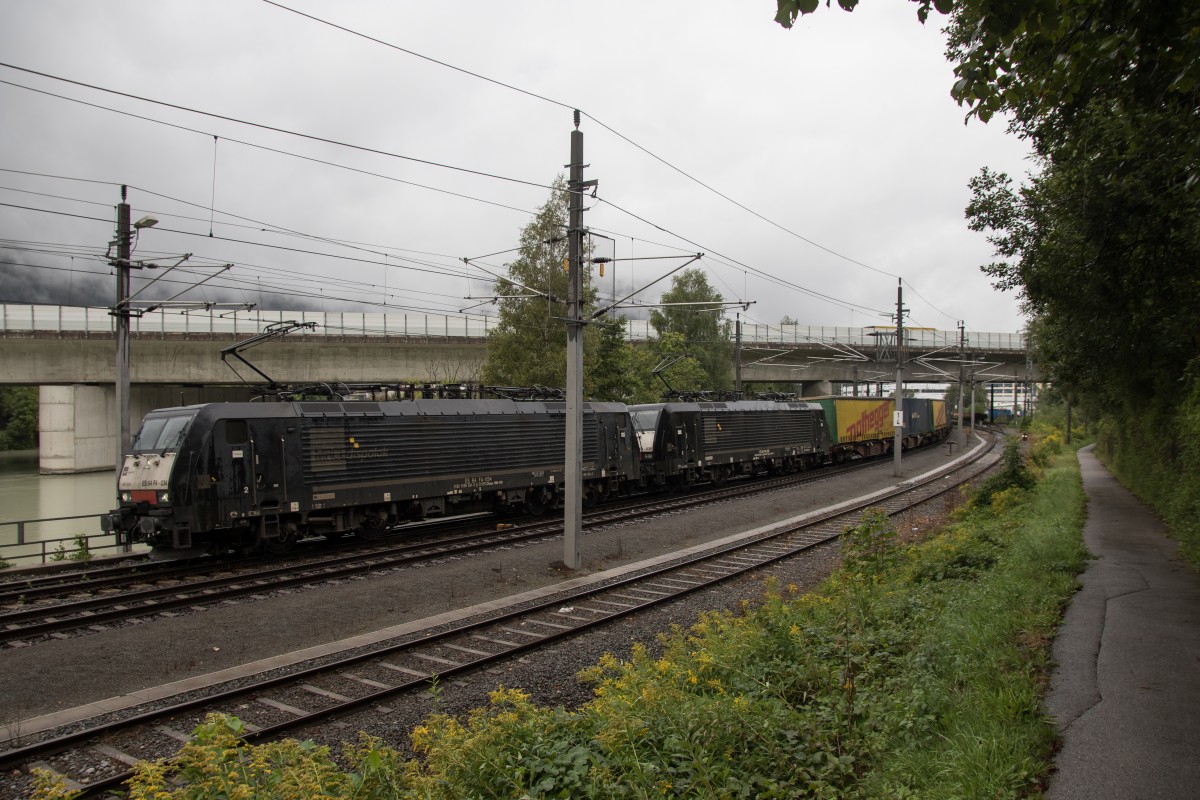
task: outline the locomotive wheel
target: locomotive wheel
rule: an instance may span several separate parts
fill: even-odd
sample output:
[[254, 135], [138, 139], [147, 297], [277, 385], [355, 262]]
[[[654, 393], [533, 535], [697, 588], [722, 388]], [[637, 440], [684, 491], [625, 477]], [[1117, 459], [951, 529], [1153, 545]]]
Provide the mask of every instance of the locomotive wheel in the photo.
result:
[[718, 487], [722, 485], [726, 482], [728, 475], [725, 467], [719, 466], [710, 471], [710, 479], [713, 485]]
[[282, 529], [274, 536], [268, 536], [263, 539], [263, 547], [269, 553], [278, 555], [288, 553], [295, 547], [297, 540], [297, 536], [294, 530]]
[[529, 495], [524, 502], [524, 512], [533, 516], [540, 516], [546, 513], [547, 507], [540, 496], [536, 496]]
[[356, 530], [356, 534], [361, 538], [365, 540], [375, 540], [381, 538], [384, 534], [386, 530], [386, 524], [377, 517], [371, 516], [364, 518]]

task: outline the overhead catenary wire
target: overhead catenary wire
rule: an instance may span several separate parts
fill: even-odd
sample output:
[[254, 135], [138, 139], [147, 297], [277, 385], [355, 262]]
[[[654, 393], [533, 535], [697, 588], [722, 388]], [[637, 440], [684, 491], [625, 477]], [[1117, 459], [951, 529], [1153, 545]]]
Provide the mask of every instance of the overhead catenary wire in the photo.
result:
[[[827, 252], [868, 269], [888, 275], [893, 274], [848, 257], [779, 224], [723, 193], [618, 131], [593, 115], [583, 112], [590, 120], [619, 138], [708, 190], [768, 223]], [[574, 104], [569, 104], [525, 90], [520, 87], [500, 81], [483, 74], [463, 69], [447, 62], [437, 60], [412, 50], [366, 35], [347, 27], [338, 25], [311, 15], [302, 13], [279, 3], [266, 0], [269, 4], [312, 20], [336, 28], [345, 32], [418, 58], [422, 58], [438, 65], [534, 98], [566, 108], [571, 108]], [[950, 319], [956, 318], [938, 308], [913, 287], [911, 283], [907, 283], [914, 294], [936, 311]], [[165, 104], [177, 108], [198, 113], [207, 113], [181, 106]], [[134, 95], [125, 94], [124, 96], [145, 100]], [[214, 135], [214, 150], [217, 137]], [[86, 86], [90, 85], [75, 82], [79, 85]], [[214, 158], [214, 180], [215, 178], [215, 156]], [[45, 73], [35, 73], [45, 76]], [[439, 165], [453, 168], [447, 165]], [[56, 76], [46, 76], [51, 78]]]
[[[612, 127], [597, 117], [580, 108], [578, 104], [571, 104], [545, 96], [497, 79], [426, 55], [317, 16], [300, 11], [273, 0], [261, 0], [266, 4], [362, 39], [460, 73], [562, 108], [579, 109], [579, 113], [613, 135], [696, 184], [771, 226], [820, 250], [845, 261], [882, 275], [903, 280], [903, 276], [871, 265], [830, 248], [773, 220], [714, 187]], [[934, 310], [951, 320], [958, 318], [943, 311], [918, 292], [911, 281], [904, 282], [914, 294]], [[815, 293], [816, 297], [829, 300], [828, 296]], [[866, 308], [855, 304], [849, 304], [861, 308]]]
[[121, 91], [0, 61], [0, 66], [52, 80], [163, 107], [294, 137], [389, 158], [393, 158], [497, 180], [557, 191], [566, 192], [570, 190], [561, 189], [536, 181], [531, 181], [443, 163], [347, 142], [247, 120]]
[[576, 104], [570, 104], [547, 97], [485, 75], [462, 68], [324, 19], [289, 7], [273, 0], [262, 0], [264, 3], [377, 44], [519, 93], [567, 109], [579, 109], [579, 113], [622, 140], [707, 190], [774, 227], [823, 251], [869, 270], [891, 277], [900, 277], [844, 255], [788, 228], [755, 211], [742, 203], [721, 192], [621, 133], [594, 116], [584, 111]]
[[[111, 93], [116, 95], [175, 109], [203, 115], [223, 120], [251, 126], [271, 131], [350, 148], [385, 156], [404, 159], [432, 165], [448, 169], [457, 170], [496, 179], [513, 181], [519, 183], [555, 190], [557, 188], [541, 183], [516, 179], [476, 170], [469, 169], [390, 152], [348, 143], [324, 137], [315, 136], [259, 123], [248, 121], [168, 102], [153, 99], [73, 80], [1, 62], [0, 65], [13, 69], [26, 72], [50, 79], [68, 83], [99, 91]], [[595, 122], [627, 142], [678, 171], [718, 195], [760, 218], [792, 234], [821, 249], [871, 270], [887, 275], [891, 274], [845, 256], [808, 239], [775, 223], [763, 216], [714, 189], [693, 176], [689, 175], [660, 157], [608, 126], [600, 120], [590, 115], [586, 115]], [[868, 308], [848, 301], [840, 300], [836, 298], [778, 278], [760, 269], [746, 267], [759, 276], [810, 295], [815, 298], [830, 302], [843, 307], [849, 307]], [[214, 144], [213, 163], [213, 174], [212, 201], [210, 205], [210, 237], [212, 234], [212, 214], [215, 209], [216, 152], [218, 138], [216, 134], [206, 134], [212, 136]], [[666, 229], [651, 222], [643, 217], [636, 215], [631, 215], [644, 223], [669, 233]], [[935, 306], [914, 289], [914, 293], [938, 312], [950, 317]], [[34, 89], [9, 82], [2, 81], [16, 87], [41, 92], [44, 90]], [[516, 91], [524, 91], [498, 81], [491, 81]], [[461, 70], [476, 77], [486, 80], [492, 80], [483, 76], [467, 71]], [[396, 48], [420, 57], [425, 57], [402, 48]], [[531, 93], [527, 93], [544, 101], [549, 99]], [[170, 123], [160, 123], [188, 130], [195, 130], [174, 125]], [[438, 63], [453, 69], [458, 69], [450, 65], [430, 59]], [[568, 104], [551, 101], [563, 106], [568, 108]], [[606, 201], [614, 207], [624, 211], [610, 201]], [[271, 3], [287, 10], [292, 10], [278, 4]], [[139, 117], [150, 121], [161, 122], [149, 118]], [[74, 102], [83, 102], [64, 97], [62, 99], [72, 100]], [[532, 213], [521, 208], [521, 213]], [[298, 235], [304, 235], [293, 231], [292, 233]], [[351, 33], [355, 33], [347, 29], [343, 29]], [[105, 110], [116, 111], [114, 108]], [[678, 236], [678, 234], [671, 233], [671, 235]], [[63, 97], [59, 95], [52, 95], [58, 97]], [[128, 113], [118, 111], [116, 113]], [[383, 45], [388, 43], [379, 42]], [[251, 144], [248, 146], [259, 146]], [[364, 37], [376, 41], [369, 37]], [[270, 150], [273, 148], [264, 148]], [[298, 156], [304, 158], [308, 157]]]
[[[389, 153], [368, 148], [358, 148], [358, 146], [345, 144], [319, 137], [315, 137], [265, 125], [250, 122], [209, 112], [201, 111], [178, 105], [142, 97], [73, 80], [51, 75], [1, 62], [0, 66], [27, 72], [60, 81], [114, 94], [191, 112], [261, 128], [273, 131], [287, 133], [305, 138], [309, 138], [359, 149], [378, 154], [409, 159], [423, 163], [428, 163], [453, 169], [463, 169], [418, 159]], [[865, 308], [849, 301], [842, 301], [825, 294], [783, 280], [755, 268], [747, 267], [760, 276], [777, 282], [781, 285], [796, 289], [813, 297], [845, 307], [855, 306]], [[638, 215], [621, 208], [610, 201], [602, 201], [644, 223], [687, 242], [686, 238], [672, 232]], [[554, 191], [566, 191], [557, 187], [514, 179], [507, 179], [516, 182], [550, 189]], [[500, 177], [484, 173], [477, 172], [470, 170], [463, 170], [477, 174], [487, 175], [489, 177]], [[184, 128], [193, 132], [200, 133], [200, 131]], [[28, 88], [17, 84], [10, 84], [23, 88]], [[183, 127], [173, 125], [169, 123], [163, 123], [177, 127]], [[9, 83], [5, 81], [0, 82]]]

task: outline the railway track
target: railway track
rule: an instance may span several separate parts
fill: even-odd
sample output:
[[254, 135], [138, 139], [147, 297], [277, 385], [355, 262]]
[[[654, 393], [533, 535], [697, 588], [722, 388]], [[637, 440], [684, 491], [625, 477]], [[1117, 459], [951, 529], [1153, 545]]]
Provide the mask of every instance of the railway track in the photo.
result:
[[90, 795], [118, 787], [129, 775], [120, 766], [175, 751], [184, 736], [210, 712], [221, 711], [246, 720], [249, 741], [270, 740], [351, 712], [387, 714], [388, 704], [408, 693], [428, 690], [433, 682], [445, 682], [674, 600], [797, 555], [837, 537], [868, 508], [880, 508], [895, 516], [941, 495], [978, 476], [997, 460], [988, 450], [953, 476], [936, 476], [877, 493], [866, 498], [599, 575], [570, 588], [548, 587], [541, 598], [523, 598], [521, 604], [482, 617], [476, 616], [315, 665], [297, 665], [258, 676], [252, 685], [243, 685], [94, 724], [83, 725], [70, 732], [47, 732], [42, 741], [0, 752], [0, 770], [24, 770], [35, 764], [63, 773], [88, 774], [89, 781], [76, 783]]
[[[141, 562], [99, 572], [82, 572], [49, 576], [37, 582], [15, 580], [0, 585], [0, 643], [25, 647], [48, 639], [101, 632], [112, 626], [241, 598], [258, 598], [284, 590], [408, 567], [413, 565], [563, 535], [561, 520], [507, 522], [491, 517], [482, 528], [477, 518], [467, 523], [447, 521], [447, 525], [420, 529], [415, 542], [410, 536], [393, 543], [370, 542], [365, 547], [337, 548], [332, 552], [287, 559], [257, 558], [249, 561], [193, 559], [179, 565], [168, 562], [154, 569]], [[624, 522], [836, 477], [874, 465], [874, 460], [829, 470], [738, 482], [678, 496], [657, 495], [597, 508], [584, 515], [584, 529]]]

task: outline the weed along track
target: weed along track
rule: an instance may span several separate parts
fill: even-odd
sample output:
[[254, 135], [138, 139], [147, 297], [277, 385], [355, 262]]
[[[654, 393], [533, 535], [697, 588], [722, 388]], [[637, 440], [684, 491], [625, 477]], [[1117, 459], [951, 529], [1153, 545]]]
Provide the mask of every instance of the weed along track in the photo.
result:
[[412, 693], [453, 693], [458, 685], [480, 674], [500, 672], [522, 657], [670, 603], [801, 554], [840, 535], [868, 508], [880, 508], [896, 516], [971, 481], [996, 462], [991, 450], [981, 448], [969, 462], [961, 462], [953, 474], [932, 474], [852, 501], [636, 563], [574, 579], [349, 640], [304, 659], [261, 664], [225, 683], [164, 687], [138, 692], [141, 703], [82, 720], [73, 709], [54, 716], [61, 725], [23, 732], [27, 742], [8, 741], [9, 749], [0, 754], [0, 767], [11, 777], [37, 764], [66, 776], [92, 792], [113, 789], [126, 779], [129, 763], [172, 754], [209, 712], [222, 712], [244, 720], [249, 741], [261, 741], [340, 723], [331, 719], [353, 715], [356, 725], [366, 727], [370, 718], [386, 720], [394, 707]]
[[[291, 558], [220, 559], [192, 559], [184, 563], [136, 564], [43, 577], [12, 580], [0, 585], [0, 644], [22, 647], [55, 638], [99, 632], [113, 625], [136, 624], [158, 615], [187, 613], [201, 606], [228, 602], [250, 603], [276, 592], [314, 586], [323, 582], [354, 579], [443, 559], [515, 546], [563, 534], [561, 521], [530, 522], [528, 518], [503, 523], [490, 516], [485, 522], [475, 518], [410, 529], [407, 535], [387, 543], [375, 541], [346, 553], [346, 547], [314, 547], [317, 553]], [[822, 472], [743, 482], [680, 496], [638, 499], [597, 509], [585, 515], [585, 526], [593, 528], [691, 508], [696, 506], [837, 477], [870, 465], [866, 463]]]

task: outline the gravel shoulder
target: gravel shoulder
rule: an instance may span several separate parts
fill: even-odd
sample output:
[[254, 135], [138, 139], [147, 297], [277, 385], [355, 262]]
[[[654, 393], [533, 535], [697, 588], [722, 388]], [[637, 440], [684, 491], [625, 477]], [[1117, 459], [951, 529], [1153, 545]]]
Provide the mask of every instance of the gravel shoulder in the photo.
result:
[[[314, 586], [268, 597], [223, 604], [67, 639], [0, 650], [0, 728], [18, 725], [20, 720], [332, 641], [552, 584], [574, 574], [562, 568], [562, 540], [551, 541]], [[439, 708], [453, 712], [481, 704], [497, 684], [526, 688], [539, 703], [571, 706], [589, 699], [591, 690], [578, 684], [574, 675], [607, 651], [623, 657], [635, 640], [652, 646], [657, 635], [675, 625], [689, 626], [701, 611], [735, 607], [743, 600], [760, 598], [768, 574], [803, 588], [815, 585], [839, 563], [837, 544], [831, 544], [757, 574], [676, 602], [658, 612], [616, 623], [602, 632], [544, 650], [497, 671], [465, 681], [438, 698]], [[585, 574], [620, 566], [797, 515], [896, 484], [890, 460], [849, 476], [825, 479], [809, 485], [587, 532], [583, 541]], [[341, 731], [368, 729], [399, 746], [407, 742], [407, 732], [434, 704], [426, 697], [397, 712], [382, 725], [346, 719], [313, 733], [315, 739], [338, 738]], [[904, 456], [905, 478], [946, 465], [951, 460], [944, 445]]]

